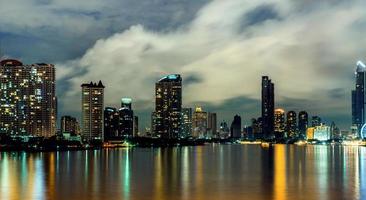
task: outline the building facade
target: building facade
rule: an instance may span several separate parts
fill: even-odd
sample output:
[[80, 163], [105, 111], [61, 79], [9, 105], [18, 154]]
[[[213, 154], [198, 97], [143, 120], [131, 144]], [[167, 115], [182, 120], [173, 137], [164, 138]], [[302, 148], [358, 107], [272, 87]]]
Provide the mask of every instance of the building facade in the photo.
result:
[[155, 104], [155, 135], [158, 137], [166, 138], [170, 139], [174, 138], [178, 138], [181, 128], [181, 122], [182, 100], [182, 79], [180, 75], [176, 74], [172, 74], [162, 78], [156, 83], [155, 88], [155, 95], [156, 99]]
[[208, 119], [207, 124], [207, 132], [209, 137], [212, 138], [218, 138], [219, 136], [218, 137], [217, 124], [217, 114], [215, 113], [209, 112], [208, 114], [207, 121]]
[[61, 119], [61, 133], [70, 133], [72, 135], [79, 135], [80, 133], [80, 127], [78, 122], [76, 118], [69, 116], [62, 116]]
[[275, 110], [274, 121], [274, 130], [276, 139], [283, 138], [284, 136], [286, 126], [285, 121], [285, 111], [282, 109], [277, 109]]
[[119, 114], [117, 109], [112, 107], [106, 107], [104, 110], [104, 141], [122, 140], [122, 136], [119, 133]]
[[104, 86], [100, 80], [99, 83], [92, 83], [94, 82], [86, 83], [81, 85], [82, 89], [82, 137], [84, 141], [89, 142], [93, 140], [103, 140], [103, 124], [104, 92]]
[[357, 127], [358, 135], [360, 138], [361, 136], [360, 132], [362, 127], [365, 123], [365, 83], [366, 85], [365, 76], [366, 66], [360, 60], [357, 64], [357, 66], [355, 74], [355, 88], [352, 92], [352, 125]]
[[273, 136], [274, 132], [274, 85], [268, 76], [263, 76], [262, 79], [262, 121], [263, 119], [262, 128], [264, 138], [269, 138]]
[[241, 121], [241, 117], [239, 115], [235, 115], [230, 128], [231, 136], [233, 138], [238, 139], [242, 137], [241, 134], [241, 128], [242, 126]]
[[192, 108], [182, 108], [181, 119], [182, 120], [181, 125], [181, 129], [180, 136], [181, 138], [185, 138], [191, 136], [192, 134]]
[[308, 127], [308, 113], [305, 111], [300, 111], [298, 115], [298, 128], [299, 136], [301, 139], [305, 139], [306, 137], [306, 131]]
[[52, 136], [56, 134], [57, 102], [55, 91], [55, 65], [42, 63], [27, 65], [25, 65], [19, 61], [9, 59], [0, 61], [0, 134], [19, 135], [28, 135], [48, 137]]
[[296, 112], [294, 111], [289, 111], [287, 114], [286, 124], [286, 128], [287, 136], [288, 137], [293, 139], [298, 137], [297, 132], [297, 121]]
[[204, 112], [202, 108], [200, 107], [196, 107], [195, 110], [194, 114], [193, 112], [192, 122], [192, 126], [193, 132], [192, 136], [196, 138], [206, 138], [207, 136], [207, 112]]

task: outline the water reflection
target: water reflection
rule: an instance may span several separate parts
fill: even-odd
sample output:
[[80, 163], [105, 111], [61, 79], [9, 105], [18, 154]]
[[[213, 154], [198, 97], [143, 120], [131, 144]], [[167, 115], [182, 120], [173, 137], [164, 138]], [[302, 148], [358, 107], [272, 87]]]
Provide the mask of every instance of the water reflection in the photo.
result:
[[0, 200], [21, 199], [121, 199], [147, 199], [163, 200], [180, 199], [184, 200], [193, 199], [274, 199], [278, 200], [305, 199], [366, 199], [365, 166], [365, 158], [366, 148], [349, 146], [309, 146], [305, 147], [278, 145], [268, 148], [262, 148], [256, 145], [219, 145], [215, 144], [198, 147], [109, 149], [98, 151], [53, 152], [49, 153], [0, 153]]

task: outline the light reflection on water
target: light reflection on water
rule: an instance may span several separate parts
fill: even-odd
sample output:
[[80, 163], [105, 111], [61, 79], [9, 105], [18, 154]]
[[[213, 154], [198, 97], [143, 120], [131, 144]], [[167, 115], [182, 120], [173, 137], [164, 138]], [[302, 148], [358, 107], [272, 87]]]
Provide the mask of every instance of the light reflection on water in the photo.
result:
[[280, 200], [303, 199], [366, 199], [365, 166], [365, 160], [366, 148], [355, 146], [295, 146], [278, 145], [268, 148], [262, 148], [258, 145], [220, 145], [214, 144], [197, 147], [159, 148], [140, 148], [79, 151], [40, 153], [12, 153], [0, 152], [0, 200], [27, 199], [124, 199], [128, 200], [141, 199], [169, 200], [174, 199], [186, 200], [191, 199], [273, 199]]

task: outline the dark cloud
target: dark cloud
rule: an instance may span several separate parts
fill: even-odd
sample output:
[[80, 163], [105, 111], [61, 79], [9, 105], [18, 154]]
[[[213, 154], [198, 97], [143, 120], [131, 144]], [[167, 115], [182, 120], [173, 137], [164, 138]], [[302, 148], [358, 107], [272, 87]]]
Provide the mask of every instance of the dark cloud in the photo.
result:
[[248, 26], [257, 25], [262, 23], [268, 20], [277, 20], [281, 19], [280, 15], [273, 4], [263, 4], [265, 5], [261, 5], [246, 13], [244, 17], [244, 27]]
[[189, 75], [183, 78], [185, 79], [183, 80], [185, 85], [186, 86], [197, 83], [201, 83], [203, 80], [204, 79], [200, 76], [196, 74], [193, 74]]

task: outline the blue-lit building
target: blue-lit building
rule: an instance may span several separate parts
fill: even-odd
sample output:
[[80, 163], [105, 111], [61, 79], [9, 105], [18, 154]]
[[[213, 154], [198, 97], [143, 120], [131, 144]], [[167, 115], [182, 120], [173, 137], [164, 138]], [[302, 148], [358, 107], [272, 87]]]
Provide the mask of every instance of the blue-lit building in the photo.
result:
[[182, 79], [180, 75], [176, 74], [172, 74], [159, 79], [155, 86], [155, 95], [156, 99], [155, 104], [155, 115], [154, 134], [158, 137], [166, 138], [170, 139], [179, 137], [181, 129], [181, 122], [182, 100]]
[[357, 64], [357, 66], [355, 74], [355, 79], [356, 83], [355, 88], [352, 92], [352, 125], [357, 127], [358, 133], [360, 137], [362, 137], [361, 133], [361, 129], [365, 123], [365, 84], [366, 84], [365, 80], [365, 76], [366, 66], [360, 60]]
[[121, 101], [121, 107], [118, 112], [119, 112], [119, 133], [124, 137], [131, 137], [133, 136], [134, 128], [134, 114], [132, 108], [132, 99], [130, 98], [122, 98]]

